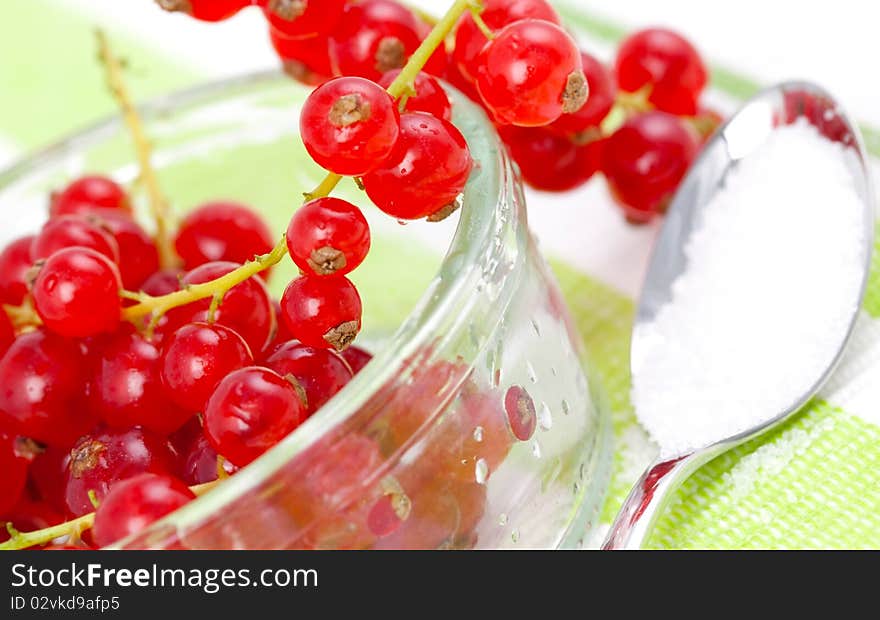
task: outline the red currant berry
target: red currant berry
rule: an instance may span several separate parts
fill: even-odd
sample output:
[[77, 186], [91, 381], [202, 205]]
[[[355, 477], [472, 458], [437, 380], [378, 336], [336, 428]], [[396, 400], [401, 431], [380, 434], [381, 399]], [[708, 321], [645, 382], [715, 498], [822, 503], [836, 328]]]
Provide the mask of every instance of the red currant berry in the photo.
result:
[[360, 297], [354, 285], [345, 276], [301, 276], [288, 285], [281, 300], [282, 315], [290, 332], [303, 344], [317, 348], [333, 348], [339, 351], [344, 350], [354, 339], [360, 330], [362, 309]]
[[93, 532], [94, 542], [99, 546], [106, 546], [139, 532], [155, 521], [183, 506], [195, 498], [193, 492], [180, 480], [167, 476], [145, 473], [121, 482], [107, 495], [96, 511]]
[[89, 496], [89, 491], [93, 491], [97, 501], [102, 501], [112, 487], [122, 481], [142, 473], [170, 474], [176, 470], [175, 454], [168, 440], [138, 427], [125, 430], [100, 430], [79, 440], [71, 450], [65, 473], [65, 501], [69, 515], [78, 516], [92, 512], [94, 508]]
[[0, 356], [5, 353], [14, 341], [16, 336], [15, 330], [12, 322], [8, 314], [0, 308]]
[[287, 244], [292, 259], [303, 273], [319, 275], [344, 275], [359, 267], [370, 249], [370, 232], [368, 224], [359, 208], [346, 201], [332, 197], [323, 197], [308, 202], [297, 210], [290, 222], [287, 232]]
[[220, 381], [231, 372], [253, 364], [253, 357], [249, 348], [241, 336], [229, 328], [219, 324], [193, 323], [179, 329], [164, 343], [160, 365], [160, 373], [167, 397], [178, 406], [189, 412], [200, 412], [204, 410], [206, 402]]
[[156, 0], [157, 4], [166, 11], [173, 12], [183, 12], [198, 20], [210, 22], [217, 22], [230, 18], [244, 8], [252, 4], [251, 0]]
[[[342, 18], [330, 34], [330, 54], [335, 74], [358, 76], [376, 80], [385, 72], [402, 67], [421, 42], [422, 24], [409, 9], [391, 0], [365, 0], [361, 2], [347, 4]], [[438, 48], [425, 66], [425, 71], [437, 75], [443, 75], [447, 62], [445, 50]]]
[[294, 339], [294, 337], [289, 331], [287, 327], [286, 321], [282, 320], [282, 315], [280, 303], [278, 300], [273, 299], [272, 302], [276, 318], [277, 316], [277, 328], [275, 336], [272, 343], [264, 352], [264, 355], [260, 358], [263, 359], [268, 355], [269, 355], [280, 345]]
[[361, 176], [373, 169], [387, 157], [396, 143], [399, 133], [399, 115], [395, 103], [387, 93], [375, 83], [359, 77], [339, 77], [331, 80], [321, 85], [310, 94], [302, 109], [300, 117], [300, 132], [307, 151], [316, 162], [326, 169], [341, 175]]
[[340, 353], [348, 364], [354, 375], [358, 374], [367, 363], [374, 357], [368, 352], [362, 348], [353, 345], [348, 347]]
[[310, 414], [315, 412], [337, 393], [351, 380], [353, 373], [343, 358], [335, 352], [327, 349], [317, 349], [293, 341], [281, 344], [267, 359], [265, 365], [280, 375], [294, 377], [303, 389], [306, 399], [306, 409]]
[[289, 38], [280, 33], [276, 28], [270, 26], [270, 40], [282, 64], [283, 69], [286, 74], [299, 82], [309, 85], [316, 86], [329, 79], [333, 74], [329, 56], [329, 40], [325, 34], [302, 39]]
[[[259, 276], [254, 276], [237, 285], [227, 292], [214, 317], [216, 322], [232, 329], [242, 337], [255, 355], [261, 355], [273, 341], [276, 328], [276, 319], [272, 300], [264, 283]], [[166, 316], [168, 320], [161, 328], [164, 334], [169, 334], [188, 323], [208, 321], [210, 299], [205, 299], [172, 310]], [[235, 263], [218, 261], [205, 264], [189, 272], [182, 280], [182, 286], [207, 282], [225, 275], [240, 266]]]
[[605, 142], [602, 157], [602, 168], [614, 196], [623, 204], [628, 217], [636, 221], [648, 221], [664, 210], [697, 154], [699, 147], [696, 137], [681, 119], [664, 112], [652, 112], [631, 118]]
[[456, 88], [474, 102], [481, 106], [484, 106], [482, 99], [481, 99], [474, 83], [463, 76], [460, 72], [456, 64], [451, 63], [448, 68], [445, 77], [446, 81]]
[[139, 290], [146, 280], [159, 269], [159, 256], [157, 248], [152, 238], [130, 215], [117, 211], [106, 209], [96, 209], [91, 211], [90, 215], [98, 219], [99, 224], [108, 230], [115, 240], [119, 248], [120, 257], [118, 263], [123, 286], [127, 290], [135, 291]]
[[589, 95], [585, 104], [578, 110], [569, 114], [564, 114], [549, 126], [553, 130], [579, 141], [589, 138], [593, 138], [600, 134], [599, 126], [609, 113], [615, 101], [616, 89], [611, 73], [601, 62], [587, 53], [581, 52], [581, 58], [584, 74], [587, 80]]
[[48, 221], [34, 240], [31, 246], [31, 258], [32, 262], [46, 259], [58, 250], [71, 247], [80, 247], [92, 249], [108, 258], [114, 264], [119, 262], [120, 254], [118, 244], [111, 234], [97, 223], [82, 215], [66, 215], [56, 217]]
[[305, 408], [293, 386], [289, 381], [269, 369], [256, 367], [248, 367], [233, 372], [223, 379], [207, 403], [204, 415], [205, 432], [217, 452], [236, 465], [242, 467], [250, 463], [280, 441], [301, 424], [306, 418]]
[[[480, 15], [485, 24], [494, 31], [514, 22], [526, 19], [538, 19], [561, 25], [561, 20], [551, 5], [545, 0], [484, 0], [484, 9]], [[474, 82], [478, 74], [478, 56], [488, 41], [474, 21], [469, 12], [466, 12], [460, 20], [455, 33], [455, 45], [452, 58], [460, 74], [470, 82]]]
[[71, 247], [56, 252], [41, 266], [33, 286], [34, 305], [38, 314], [48, 329], [65, 337], [83, 337], [114, 331], [120, 322], [121, 306], [119, 294], [122, 285], [118, 268], [104, 256], [88, 248]]
[[43, 329], [19, 336], [0, 360], [0, 419], [6, 419], [8, 424], [22, 435], [47, 444], [68, 447], [79, 437], [92, 428], [95, 421], [82, 403], [85, 380], [83, 351], [77, 342], [65, 339]]
[[54, 509], [61, 512], [66, 512], [65, 489], [66, 474], [71, 451], [67, 447], [63, 449], [55, 446], [47, 446], [31, 463], [29, 469], [29, 478], [38, 499], [50, 505]]
[[346, 0], [256, 0], [254, 3], [262, 7], [270, 25], [285, 37], [299, 39], [329, 34], [334, 29], [342, 15]]
[[537, 425], [537, 416], [534, 401], [525, 389], [519, 386], [513, 386], [508, 389], [504, 399], [504, 406], [507, 416], [507, 421], [514, 436], [521, 441], [527, 441], [533, 436]]
[[[219, 456], [207, 438], [197, 417], [196, 417], [170, 438], [179, 456], [180, 468], [180, 477], [185, 483], [192, 486], [214, 481], [218, 478]], [[223, 469], [229, 476], [239, 469], [224, 458], [222, 464]]]
[[536, 189], [548, 191], [565, 191], [578, 187], [588, 180], [599, 170], [601, 162], [601, 141], [591, 142], [585, 145], [577, 145], [569, 138], [545, 127], [527, 128], [511, 126], [504, 126], [498, 129], [511, 155], [518, 164], [524, 181]]
[[0, 429], [0, 473], [0, 515], [6, 515], [18, 502], [24, 492], [30, 462], [35, 458], [39, 451], [34, 443], [19, 437], [8, 430]]
[[149, 276], [140, 288], [141, 291], [152, 296], [162, 296], [180, 290], [181, 279], [186, 275], [180, 270], [175, 268], [159, 270]]
[[28, 276], [33, 264], [30, 255], [30, 249], [35, 236], [26, 236], [11, 242], [0, 254], [0, 292], [0, 303], [16, 306], [21, 305], [28, 293]]
[[587, 100], [588, 88], [582, 69], [580, 52], [571, 37], [558, 25], [543, 20], [527, 19], [510, 24], [497, 33], [496, 37], [485, 46], [478, 59], [479, 69], [477, 88], [484, 102], [498, 123], [525, 126], [543, 126], [556, 120], [564, 113], [577, 112]]
[[707, 82], [707, 70], [699, 54], [692, 44], [675, 32], [659, 28], [642, 30], [629, 36], [619, 47], [615, 69], [619, 87], [626, 92], [635, 92], [647, 87], [649, 91], [648, 101], [660, 110], [678, 115], [694, 115], [698, 108], [698, 100]]
[[127, 194], [121, 186], [108, 177], [93, 175], [91, 176], [84, 176], [72, 182], [63, 190], [53, 196], [50, 206], [50, 213], [52, 217], [63, 215], [82, 214], [96, 208], [104, 208], [129, 212], [131, 208]]
[[427, 217], [433, 220], [441, 220], [455, 209], [457, 196], [463, 191], [472, 167], [472, 161], [466, 141], [456, 127], [449, 122], [424, 113], [413, 112], [400, 115], [401, 133], [396, 146], [387, 160], [376, 170], [363, 177], [363, 184], [368, 195], [381, 211], [399, 219], [412, 220]]
[[163, 389], [160, 376], [159, 351], [156, 345], [146, 339], [130, 327], [126, 327], [107, 339], [96, 353], [95, 367], [90, 386], [90, 404], [99, 417], [108, 425], [115, 428], [127, 428], [139, 425], [158, 434], [166, 435], [180, 428], [193, 413], [188, 410], [181, 409], [170, 401]]
[[175, 242], [175, 249], [183, 261], [185, 269], [191, 269], [212, 261], [228, 261], [241, 264], [252, 259], [256, 256], [270, 252], [274, 244], [270, 229], [260, 216], [246, 206], [231, 202], [214, 202], [202, 205], [188, 214], [181, 224]]
[[[445, 120], [451, 120], [451, 104], [448, 97], [439, 82], [433, 77], [425, 73], [419, 73], [416, 77], [414, 86], [415, 94], [409, 96], [406, 100], [405, 110], [412, 112], [417, 111], [428, 113]], [[401, 69], [394, 69], [382, 75], [378, 83], [383, 88], [387, 89], [400, 73]]]

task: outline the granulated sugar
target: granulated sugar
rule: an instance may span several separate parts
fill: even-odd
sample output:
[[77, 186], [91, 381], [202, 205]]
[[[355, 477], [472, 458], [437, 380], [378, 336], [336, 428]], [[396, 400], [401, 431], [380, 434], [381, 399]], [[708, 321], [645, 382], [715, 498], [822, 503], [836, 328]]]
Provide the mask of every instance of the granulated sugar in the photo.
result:
[[686, 247], [687, 269], [674, 283], [671, 301], [658, 312], [653, 321], [640, 327], [637, 336], [644, 343], [633, 362], [633, 398], [638, 418], [667, 457], [681, 455], [747, 430], [786, 411], [796, 396], [811, 388], [835, 354], [846, 333], [861, 284], [863, 257], [862, 206], [852, 178], [841, 158], [843, 147], [822, 137], [811, 125], [800, 123], [775, 130], [758, 151], [741, 162], [705, 210]]

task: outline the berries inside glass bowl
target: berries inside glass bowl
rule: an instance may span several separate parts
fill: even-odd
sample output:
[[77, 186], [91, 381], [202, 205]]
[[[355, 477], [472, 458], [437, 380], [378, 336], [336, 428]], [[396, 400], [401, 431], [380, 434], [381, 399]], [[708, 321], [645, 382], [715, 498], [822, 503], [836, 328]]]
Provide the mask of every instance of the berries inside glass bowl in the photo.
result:
[[[373, 356], [355, 343], [365, 321], [356, 277], [373, 244], [369, 223], [357, 202], [329, 196], [343, 176], [350, 176], [383, 215], [402, 221], [444, 219], [460, 207], [468, 179], [479, 166], [455, 123], [455, 104], [443, 80], [455, 84], [485, 110], [528, 184], [545, 191], [570, 191], [602, 172], [629, 221], [644, 223], [662, 212], [705, 139], [721, 119], [699, 103], [707, 73], [696, 50], [677, 34], [658, 29], [636, 33], [622, 44], [613, 69], [582, 50], [546, 0], [486, 0], [482, 13], [472, 1], [456, 0], [435, 27], [396, 0], [157, 0], [162, 8], [208, 22], [224, 20], [255, 4], [266, 18], [272, 44], [289, 76], [315, 87], [302, 106], [299, 125], [304, 148], [327, 175], [297, 209], [293, 201], [286, 232], [272, 230], [256, 208], [218, 196], [174, 221], [151, 162], [152, 148], [121, 79], [122, 66], [102, 40], [101, 59], [131, 131], [141, 174], [137, 193], [105, 174], [84, 173], [49, 195], [48, 221], [32, 235], [13, 240], [0, 252], [0, 466], [0, 519], [12, 522], [7, 548], [44, 546], [66, 535], [68, 548], [111, 545], [178, 509], [262, 456], [335, 401]], [[290, 510], [315, 525], [301, 544], [311, 548], [408, 548], [472, 544], [487, 501], [486, 481], [517, 443], [530, 440], [536, 429], [535, 405], [524, 388], [502, 394], [467, 377], [459, 363], [435, 360], [413, 371], [418, 380], [390, 396], [383, 414], [392, 423], [325, 438], [303, 454], [303, 477]], [[438, 437], [418, 469], [367, 481], [365, 477], [427, 431]], [[286, 255], [301, 272], [273, 299], [266, 282]], [[452, 383], [463, 385], [454, 414], [433, 420], [436, 394]]]

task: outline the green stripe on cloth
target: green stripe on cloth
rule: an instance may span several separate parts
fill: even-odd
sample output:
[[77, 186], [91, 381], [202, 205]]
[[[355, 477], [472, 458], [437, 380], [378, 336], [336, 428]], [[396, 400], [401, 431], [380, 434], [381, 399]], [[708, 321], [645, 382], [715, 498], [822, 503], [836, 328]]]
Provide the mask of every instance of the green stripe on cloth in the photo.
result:
[[[0, 86], [0, 133], [22, 146], [33, 147], [51, 142], [73, 130], [115, 112], [116, 108], [105, 87], [100, 66], [97, 61], [93, 23], [70, 9], [49, 0], [1, 0], [0, 21], [5, 27], [0, 42]], [[196, 72], [188, 70], [182, 63], [164, 55], [158, 50], [139, 45], [110, 29], [113, 46], [122, 56], [132, 61], [127, 77], [135, 98], [140, 99], [191, 85], [200, 79]]]

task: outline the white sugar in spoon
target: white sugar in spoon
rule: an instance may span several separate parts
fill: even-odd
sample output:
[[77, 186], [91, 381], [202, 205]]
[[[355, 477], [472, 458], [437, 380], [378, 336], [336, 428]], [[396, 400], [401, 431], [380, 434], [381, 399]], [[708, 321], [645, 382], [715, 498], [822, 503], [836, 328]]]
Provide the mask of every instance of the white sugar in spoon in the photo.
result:
[[[767, 90], [748, 102], [712, 139], [677, 192], [654, 250], [639, 304], [631, 343], [633, 384], [638, 387], [645, 360], [651, 358], [652, 380], [663, 390], [664, 357], [677, 343], [651, 336], [646, 327], [656, 320], [660, 311], [673, 299], [673, 286], [687, 268], [686, 245], [697, 228], [705, 208], [717, 195], [729, 173], [754, 154], [784, 118], [790, 122], [796, 117], [816, 117], [816, 101], [821, 102], [819, 123], [832, 124], [843, 131], [833, 135], [848, 135], [850, 148], [838, 149], [858, 195], [863, 233], [850, 244], [858, 251], [858, 283], [846, 289], [851, 299], [840, 299], [843, 325], [833, 333], [827, 361], [820, 357], [814, 375], [805, 377], [803, 382], [781, 383], [773, 395], [773, 405], [763, 405], [759, 398], [749, 412], [749, 427], [728, 436], [715, 436], [703, 447], [664, 452], [661, 441], [661, 455], [645, 472], [633, 488], [612, 525], [603, 549], [640, 549], [673, 492], [696, 470], [719, 455], [768, 431], [791, 417], [815, 395], [829, 377], [841, 357], [854, 327], [867, 281], [873, 245], [875, 200], [865, 152], [857, 126], [843, 113], [827, 92], [810, 83], [786, 83]], [[815, 355], [816, 348], [809, 337], [788, 342], [785, 356], [792, 360], [802, 359], [796, 356]], [[751, 386], [745, 379], [750, 373], [745, 372], [725, 377], [724, 389], [730, 394], [748, 394]], [[696, 384], [700, 377], [669, 376], [670, 390]], [[713, 355], [708, 355], [694, 366], [694, 375], [712, 371]], [[790, 299], [791, 313], [798, 312], [804, 298]], [[748, 242], [734, 246], [737, 252], [749, 252]], [[677, 430], [683, 434], [692, 429], [665, 428], [672, 438]], [[774, 325], [761, 325], [763, 332], [772, 333]], [[749, 290], [732, 291], [754, 299]], [[707, 406], [704, 415], [713, 416], [712, 406]], [[804, 278], [808, 274], [792, 273], [792, 277]], [[663, 418], [667, 427], [676, 421]], [[786, 229], [770, 233], [786, 235]], [[760, 347], [756, 347], [755, 355], [761, 355]], [[749, 323], [738, 327], [749, 329]]]

